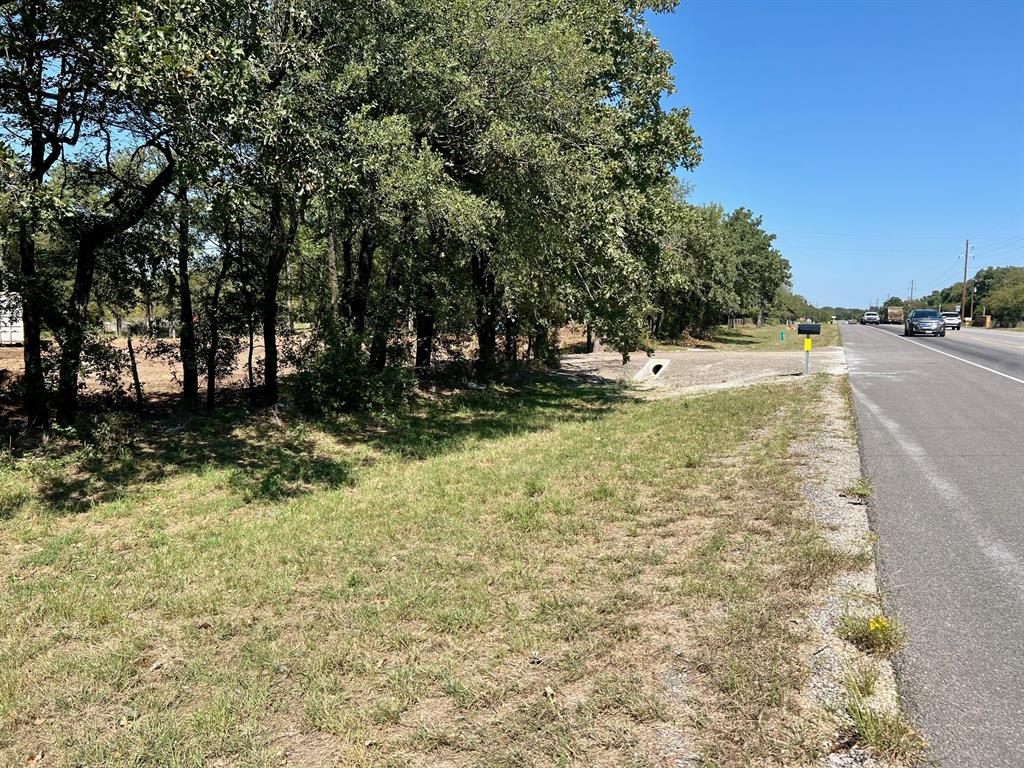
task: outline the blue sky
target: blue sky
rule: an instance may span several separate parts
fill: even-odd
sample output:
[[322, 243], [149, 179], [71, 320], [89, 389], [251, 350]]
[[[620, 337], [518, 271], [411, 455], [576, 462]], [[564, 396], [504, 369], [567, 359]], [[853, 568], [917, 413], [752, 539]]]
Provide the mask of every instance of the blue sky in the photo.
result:
[[703, 140], [704, 161], [694, 173], [681, 173], [694, 184], [694, 202], [718, 201], [730, 209], [742, 205], [760, 214], [793, 268], [795, 289], [816, 304], [862, 307], [888, 295], [906, 296], [914, 279], [917, 296], [960, 279], [965, 238], [973, 243], [971, 270], [990, 265], [1024, 264], [1024, 2], [889, 2], [685, 0], [674, 14], [651, 16], [650, 27], [674, 57], [678, 90], [667, 103], [691, 107], [693, 123]]

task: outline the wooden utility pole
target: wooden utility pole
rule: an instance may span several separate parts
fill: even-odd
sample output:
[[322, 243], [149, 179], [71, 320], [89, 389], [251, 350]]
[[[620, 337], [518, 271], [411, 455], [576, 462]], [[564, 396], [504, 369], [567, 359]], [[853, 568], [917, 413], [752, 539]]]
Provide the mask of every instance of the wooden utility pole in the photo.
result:
[[969, 246], [969, 240], [965, 240], [964, 267], [962, 290], [962, 298], [960, 314], [961, 316], [961, 323], [963, 323], [965, 319], [966, 301], [966, 287], [968, 268]]
[[915, 286], [916, 285], [915, 280], [912, 280], [910, 286], [910, 294], [908, 303], [912, 303], [914, 294]]

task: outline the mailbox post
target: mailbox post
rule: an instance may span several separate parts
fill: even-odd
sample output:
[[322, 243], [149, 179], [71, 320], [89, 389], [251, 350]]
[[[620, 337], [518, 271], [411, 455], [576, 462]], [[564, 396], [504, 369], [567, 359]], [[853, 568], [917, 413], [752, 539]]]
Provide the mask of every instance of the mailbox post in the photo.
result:
[[810, 352], [812, 348], [812, 344], [811, 335], [820, 335], [821, 329], [820, 323], [802, 323], [798, 325], [798, 334], [805, 336], [804, 348], [805, 356], [804, 375], [809, 375], [810, 367]]

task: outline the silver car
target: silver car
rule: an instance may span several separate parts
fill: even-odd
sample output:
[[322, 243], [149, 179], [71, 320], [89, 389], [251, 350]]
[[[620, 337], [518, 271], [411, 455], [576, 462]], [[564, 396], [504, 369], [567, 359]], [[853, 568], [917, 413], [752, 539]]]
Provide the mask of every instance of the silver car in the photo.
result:
[[938, 310], [930, 309], [916, 309], [911, 311], [904, 324], [904, 335], [909, 337], [919, 334], [926, 335], [945, 336], [946, 328], [945, 319]]

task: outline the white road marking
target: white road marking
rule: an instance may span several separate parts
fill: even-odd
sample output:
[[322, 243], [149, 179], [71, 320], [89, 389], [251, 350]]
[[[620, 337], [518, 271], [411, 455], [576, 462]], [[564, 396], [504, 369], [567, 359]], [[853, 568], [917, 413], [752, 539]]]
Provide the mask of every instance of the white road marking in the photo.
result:
[[[1024, 338], [1013, 340], [1018, 343], [1012, 343], [999, 339], [988, 337], [981, 335], [962, 332], [957, 332], [949, 331], [950, 335], [954, 338], [959, 340], [974, 341], [986, 344], [996, 344], [1020, 351], [1024, 352]], [[1011, 334], [1005, 334], [1003, 338], [1008, 338]]]
[[929, 452], [905, 433], [899, 424], [885, 415], [882, 409], [861, 391], [855, 390], [855, 397], [860, 400], [938, 492], [969, 531], [980, 551], [991, 561], [994, 566], [1013, 582], [1015, 598], [1024, 601], [1024, 562], [1000, 540], [978, 516], [971, 511], [973, 505], [955, 484], [931, 467]]
[[892, 337], [900, 339], [936, 353], [949, 357], [1003, 377], [1020, 384], [1024, 384], [1024, 380], [994, 369], [955, 355], [942, 351], [930, 346], [914, 341], [910, 338], [886, 331], [879, 328], [877, 329]]

